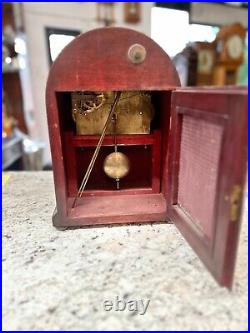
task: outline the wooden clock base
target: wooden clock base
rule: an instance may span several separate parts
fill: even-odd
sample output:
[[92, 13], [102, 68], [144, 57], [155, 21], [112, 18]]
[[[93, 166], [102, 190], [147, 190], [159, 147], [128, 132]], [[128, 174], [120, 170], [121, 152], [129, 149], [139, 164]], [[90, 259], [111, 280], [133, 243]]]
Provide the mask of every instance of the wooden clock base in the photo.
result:
[[111, 224], [138, 223], [158, 221], [166, 221], [166, 201], [162, 193], [157, 194], [143, 194], [131, 195], [109, 196], [91, 196], [82, 198], [79, 201], [79, 206], [72, 208], [73, 197], [68, 199], [68, 216], [60, 216], [55, 209], [53, 217], [53, 222], [54, 226], [61, 227], [89, 226], [99, 224]]

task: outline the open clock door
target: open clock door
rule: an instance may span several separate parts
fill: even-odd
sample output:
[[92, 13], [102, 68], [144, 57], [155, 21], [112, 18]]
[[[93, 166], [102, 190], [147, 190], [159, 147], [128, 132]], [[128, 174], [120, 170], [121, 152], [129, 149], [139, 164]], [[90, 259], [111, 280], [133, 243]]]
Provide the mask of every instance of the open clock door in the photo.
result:
[[240, 226], [240, 219], [246, 172], [247, 152], [247, 90], [243, 88], [184, 88], [175, 91], [173, 95], [171, 115], [171, 127], [169, 151], [168, 204], [168, 217], [172, 220], [220, 285], [231, 288], [232, 284]]

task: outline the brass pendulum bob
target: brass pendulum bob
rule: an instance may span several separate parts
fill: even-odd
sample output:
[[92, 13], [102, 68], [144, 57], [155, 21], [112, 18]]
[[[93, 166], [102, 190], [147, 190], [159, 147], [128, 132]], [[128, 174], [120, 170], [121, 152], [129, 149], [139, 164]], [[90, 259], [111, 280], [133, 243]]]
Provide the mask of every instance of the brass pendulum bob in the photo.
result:
[[113, 122], [114, 144], [114, 152], [110, 154], [105, 158], [103, 166], [104, 171], [107, 176], [111, 178], [116, 180], [116, 187], [118, 191], [120, 188], [120, 180], [128, 174], [130, 169], [130, 163], [128, 157], [124, 154], [120, 152], [117, 151], [116, 129], [116, 125], [117, 115], [114, 113], [112, 120]]
[[104, 161], [104, 166], [103, 166], [105, 174], [111, 178], [116, 179], [117, 189], [118, 191], [120, 188], [120, 183], [119, 185], [120, 180], [128, 174], [130, 167], [130, 163], [128, 157], [124, 154], [120, 152], [116, 151], [107, 156]]

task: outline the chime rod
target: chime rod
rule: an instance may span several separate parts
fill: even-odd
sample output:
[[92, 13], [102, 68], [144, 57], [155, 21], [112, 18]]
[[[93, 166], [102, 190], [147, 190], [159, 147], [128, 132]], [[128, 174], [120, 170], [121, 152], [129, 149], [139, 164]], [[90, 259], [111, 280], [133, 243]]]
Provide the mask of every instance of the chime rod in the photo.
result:
[[115, 111], [116, 106], [119, 100], [121, 93], [122, 92], [117, 92], [114, 101], [107, 119], [102, 132], [94, 153], [90, 162], [87, 170], [85, 174], [77, 194], [74, 200], [72, 207], [73, 209], [76, 205], [78, 197], [80, 199], [85, 188], [92, 170], [94, 166], [96, 160], [102, 144], [107, 130], [107, 128], [112, 118]]

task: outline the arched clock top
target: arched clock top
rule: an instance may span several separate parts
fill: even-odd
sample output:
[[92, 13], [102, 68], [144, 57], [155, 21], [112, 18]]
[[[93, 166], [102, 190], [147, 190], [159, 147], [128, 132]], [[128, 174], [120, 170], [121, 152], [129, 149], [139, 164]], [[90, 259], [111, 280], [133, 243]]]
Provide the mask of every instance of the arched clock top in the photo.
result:
[[47, 90], [52, 91], [78, 91], [91, 90], [95, 91], [132, 90], [170, 90], [180, 85], [179, 77], [168, 55], [152, 39], [141, 33], [129, 29], [128, 28], [106, 28], [96, 29], [80, 35], [76, 38], [65, 48], [52, 65], [49, 76], [47, 86]]

